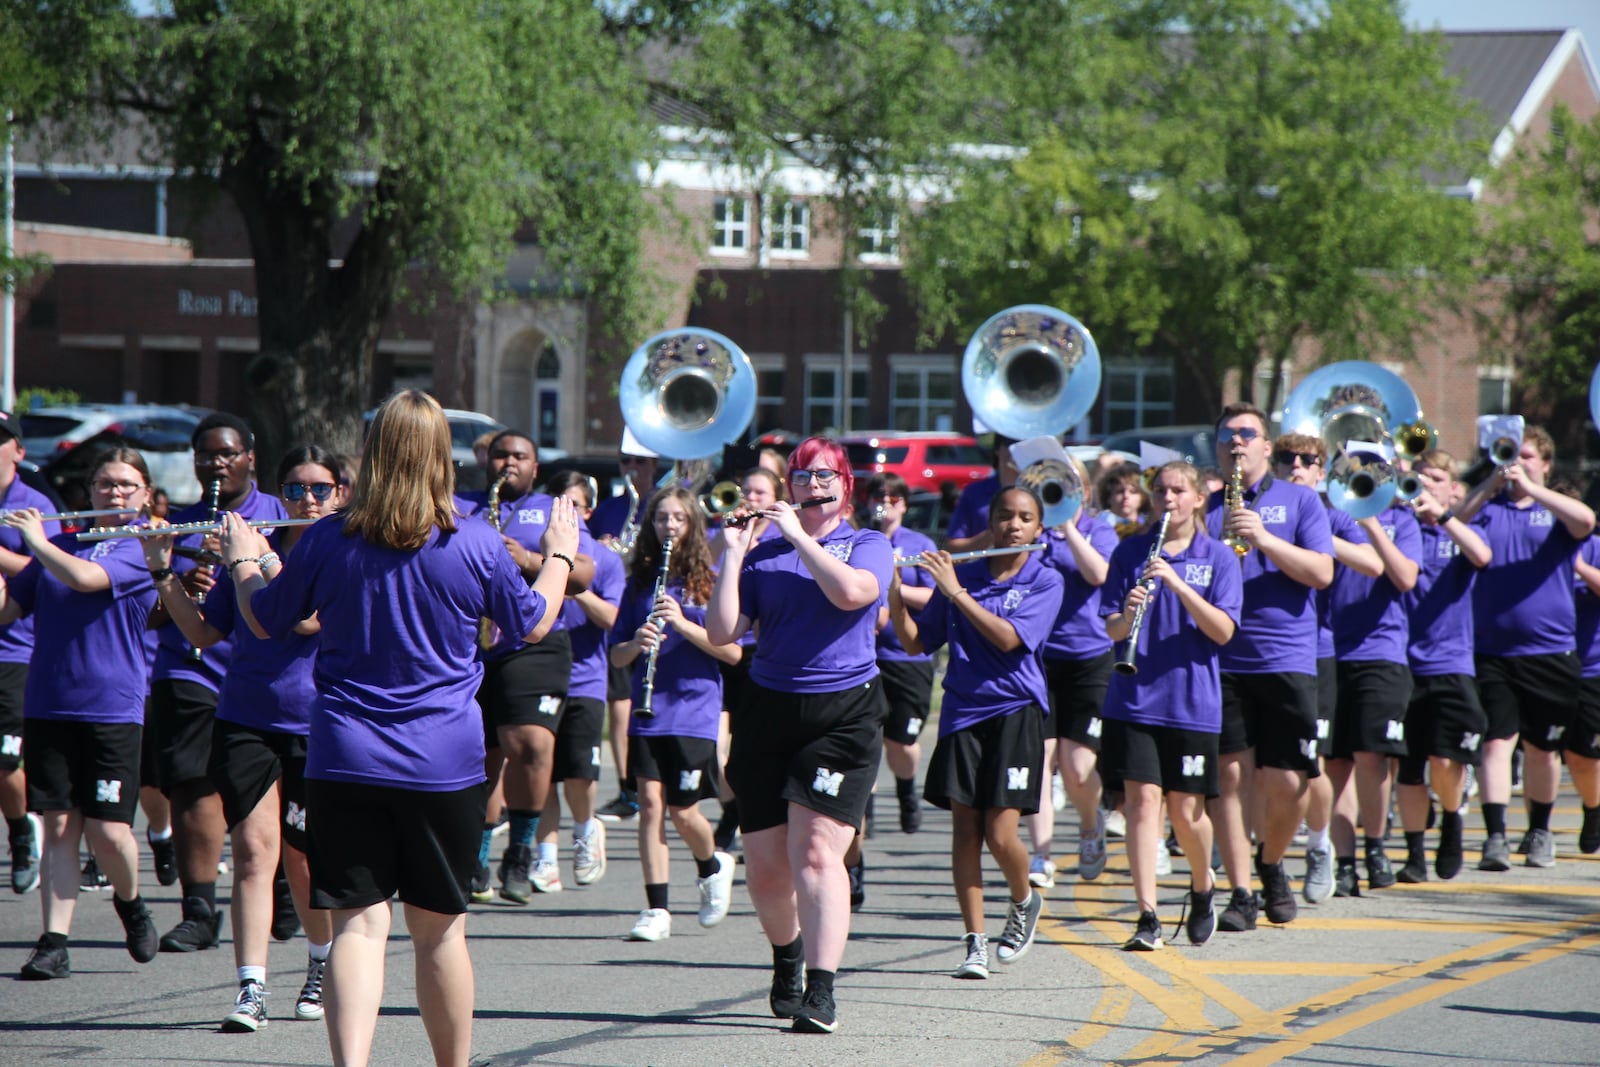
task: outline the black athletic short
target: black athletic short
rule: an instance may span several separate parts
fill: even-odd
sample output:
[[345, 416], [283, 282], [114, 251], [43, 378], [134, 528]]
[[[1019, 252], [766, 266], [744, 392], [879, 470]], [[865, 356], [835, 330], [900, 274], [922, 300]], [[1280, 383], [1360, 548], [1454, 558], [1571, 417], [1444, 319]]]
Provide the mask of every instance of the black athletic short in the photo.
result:
[[209, 772], [222, 802], [227, 828], [232, 831], [253, 812], [275, 783], [279, 783], [279, 815], [283, 841], [301, 851], [305, 851], [305, 769], [307, 738], [302, 735], [262, 730], [219, 718], [214, 723]]
[[23, 728], [24, 722], [23, 701], [28, 671], [28, 663], [0, 663], [0, 773], [13, 772], [21, 766], [23, 759]]
[[1107, 720], [1101, 764], [1115, 767], [1122, 780], [1155, 784], [1165, 792], [1191, 793], [1208, 799], [1218, 796], [1218, 734], [1116, 720]]
[[1317, 660], [1317, 725], [1318, 755], [1325, 758], [1332, 753], [1338, 692], [1336, 658], [1326, 657]]
[[747, 834], [787, 824], [789, 804], [794, 803], [851, 826], [859, 826], [878, 773], [882, 750], [882, 722], [887, 709], [878, 678], [840, 691], [808, 694], [781, 693], [752, 682], [753, 704], [761, 713], [745, 715], [734, 732], [726, 772], [730, 786], [739, 799], [740, 829]]
[[1565, 731], [1576, 722], [1580, 700], [1581, 664], [1574, 652], [1501, 657], [1480, 655], [1474, 658], [1481, 704], [1488, 718], [1488, 739], [1506, 739], [1520, 734], [1523, 742], [1545, 751], [1558, 751], [1563, 747]]
[[757, 686], [750, 678], [750, 669], [754, 654], [754, 645], [742, 646], [740, 661], [734, 664], [718, 661], [723, 683], [723, 705], [730, 715], [730, 729], [735, 731], [745, 709], [749, 706]]
[[476, 698], [483, 712], [486, 748], [501, 748], [498, 732], [499, 727], [538, 725], [557, 735], [566, 704], [572, 664], [570, 636], [567, 631], [555, 631], [537, 644], [523, 646], [508, 655], [485, 663], [484, 675]]
[[1302, 771], [1312, 778], [1320, 774], [1317, 758], [1317, 678], [1312, 675], [1285, 672], [1254, 674], [1224, 672], [1221, 676], [1222, 728], [1219, 737], [1219, 755], [1227, 755], [1254, 749], [1256, 766]]
[[488, 794], [487, 782], [454, 791], [432, 792], [312, 779], [306, 781], [308, 813], [306, 849], [311, 873], [313, 908], [354, 909], [381, 903], [398, 893], [402, 902], [445, 915], [464, 914], [468, 906], [471, 879], [475, 871]]
[[1409, 668], [1401, 664], [1384, 661], [1340, 661], [1337, 665], [1338, 704], [1334, 731], [1333, 758], [1349, 760], [1358, 752], [1397, 756], [1407, 755], [1406, 717], [1412, 689], [1412, 678]]
[[1111, 649], [1098, 656], [1087, 659], [1045, 659], [1044, 664], [1050, 710], [1050, 736], [1070, 740], [1099, 752], [1102, 743], [1103, 731], [1102, 713], [1115, 657]]
[[1579, 706], [1574, 724], [1565, 734], [1565, 750], [1581, 757], [1600, 760], [1600, 677], [1586, 677], [1581, 679]]
[[984, 720], [939, 738], [925, 774], [924, 799], [935, 806], [949, 811], [955, 803], [974, 809], [1015, 809], [1025, 815], [1038, 812], [1044, 766], [1044, 713], [1038, 705], [1030, 704], [1014, 712]]
[[632, 666], [619, 666], [608, 661], [607, 686], [607, 702], [631, 700], [632, 684]]
[[162, 679], [152, 683], [148, 708], [147, 724], [155, 735], [156, 785], [169, 797], [177, 786], [198, 789], [203, 796], [214, 790], [209, 773], [210, 749], [218, 693], [202, 684], [182, 679]]
[[1467, 674], [1414, 676], [1406, 723], [1407, 753], [1400, 761], [1396, 781], [1408, 785], [1425, 784], [1425, 771], [1429, 757], [1449, 759], [1464, 765], [1479, 766], [1488, 723], [1473, 677]]
[[93, 723], [28, 717], [24, 723], [24, 747], [28, 753], [27, 780], [27, 808], [34, 812], [79, 810], [88, 818], [132, 824], [137, 807], [139, 786], [139, 756], [143, 726], [133, 723]]
[[665, 802], [670, 809], [688, 807], [718, 794], [720, 782], [718, 771], [717, 744], [716, 740], [668, 735], [631, 735], [628, 746], [628, 773], [632, 779], [652, 779], [662, 783]]
[[933, 670], [931, 660], [879, 660], [878, 665], [882, 684], [889, 710], [884, 722], [884, 739], [908, 746], [916, 743], [929, 718], [933, 687]]
[[557, 731], [552, 770], [552, 781], [582, 780], [598, 781], [601, 769], [601, 754], [606, 717], [606, 704], [599, 699], [588, 697], [569, 697]]

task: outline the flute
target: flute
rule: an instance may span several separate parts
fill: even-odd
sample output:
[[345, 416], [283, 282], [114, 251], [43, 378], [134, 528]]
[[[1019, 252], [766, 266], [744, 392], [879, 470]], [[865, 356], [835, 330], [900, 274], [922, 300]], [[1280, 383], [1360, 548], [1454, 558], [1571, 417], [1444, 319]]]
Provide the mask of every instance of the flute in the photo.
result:
[[[49, 521], [72, 522], [79, 520], [117, 515], [136, 515], [140, 509], [136, 508], [109, 508], [66, 512], [39, 515], [40, 521]], [[12, 514], [19, 514], [29, 509], [12, 509], [0, 512], [0, 520]]]
[[[997, 556], [1038, 552], [1048, 547], [1043, 543], [1036, 542], [1024, 545], [977, 550], [952, 554], [950, 558], [952, 563], [958, 563], [970, 560]], [[897, 567], [924, 567], [927, 565], [918, 557], [904, 557], [896, 555], [894, 562]]]
[[[641, 706], [635, 710], [635, 714], [644, 718], [653, 718], [653, 697], [655, 673], [660, 649], [665, 640], [666, 634], [661, 632], [650, 649], [647, 657]], [[656, 584], [652, 596], [652, 618], [656, 603], [665, 593], [674, 539], [668, 537], [663, 543], [663, 551], [662, 560]]]
[[[143, 539], [162, 536], [183, 536], [193, 534], [221, 534], [223, 524], [219, 521], [200, 521], [190, 523], [152, 527], [140, 527], [128, 526], [104, 528], [80, 532], [76, 535], [80, 540], [89, 542], [129, 538]], [[246, 525], [256, 530], [311, 525], [321, 520], [315, 518], [251, 520]]]
[[[837, 496], [826, 496], [804, 500], [792, 506], [798, 509], [804, 509], [836, 501]], [[724, 526], [735, 528], [742, 528], [754, 519], [761, 516], [755, 513], [734, 517], [725, 521]]]

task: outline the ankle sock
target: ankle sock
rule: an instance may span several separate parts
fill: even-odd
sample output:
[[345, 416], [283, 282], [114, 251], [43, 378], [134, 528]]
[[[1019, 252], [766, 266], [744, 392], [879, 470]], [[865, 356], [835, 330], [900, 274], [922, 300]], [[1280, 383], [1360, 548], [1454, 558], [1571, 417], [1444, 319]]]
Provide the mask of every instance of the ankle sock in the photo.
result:
[[525, 810], [508, 810], [510, 828], [509, 833], [509, 843], [513, 846], [532, 848], [537, 827], [538, 817], [537, 813]]
[[669, 904], [669, 883], [646, 883], [645, 888], [648, 908], [670, 911]]

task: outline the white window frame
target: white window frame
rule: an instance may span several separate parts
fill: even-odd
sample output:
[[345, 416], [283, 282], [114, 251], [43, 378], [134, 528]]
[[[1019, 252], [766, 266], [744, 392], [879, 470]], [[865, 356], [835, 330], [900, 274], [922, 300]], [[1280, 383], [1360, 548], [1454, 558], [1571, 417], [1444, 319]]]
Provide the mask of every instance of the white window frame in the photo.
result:
[[[954, 432], [960, 392], [959, 361], [955, 355], [924, 354], [892, 354], [889, 359], [890, 380], [888, 424], [889, 429], [899, 429], [897, 417], [901, 410], [912, 409], [917, 411], [916, 425], [909, 429], [916, 431]], [[934, 401], [929, 397], [928, 376], [934, 373], [946, 373], [952, 377], [952, 397], [947, 401]], [[915, 400], [902, 399], [897, 394], [897, 378], [903, 374], [913, 374], [919, 378], [919, 397]], [[933, 403], [948, 404], [948, 425], [935, 425], [937, 417], [929, 410]]]
[[[843, 360], [839, 354], [809, 353], [803, 359], [803, 395], [802, 431], [808, 435], [819, 433], [825, 430], [837, 430], [841, 427], [842, 373]], [[870, 358], [863, 354], [852, 357], [851, 370], [853, 376], [865, 375], [865, 386], [858, 392], [853, 389], [851, 395], [852, 431], [870, 428], [869, 396], [871, 380]], [[813, 371], [830, 371], [833, 384], [833, 392], [827, 396], [813, 396], [810, 390]], [[812, 406], [827, 403], [831, 408], [830, 420], [822, 425], [813, 425]]]
[[[1479, 409], [1477, 415], [1494, 414], [1510, 414], [1511, 394], [1510, 384], [1513, 377], [1513, 369], [1508, 366], [1479, 365], [1477, 368], [1478, 394], [1474, 405]], [[1483, 382], [1486, 380], [1498, 381], [1501, 390], [1502, 405], [1494, 411], [1482, 411]]]
[[[857, 228], [857, 238], [862, 249], [858, 256], [860, 262], [868, 264], [892, 264], [900, 262], [900, 249], [899, 212], [889, 211], [878, 215], [871, 225], [863, 225]], [[866, 250], [866, 245], [870, 242], [873, 250]]]
[[[1174, 416], [1176, 385], [1176, 369], [1171, 359], [1143, 358], [1107, 361], [1102, 365], [1106, 381], [1101, 391], [1104, 398], [1101, 419], [1105, 433], [1170, 425]], [[1170, 398], [1164, 405], [1145, 401], [1145, 379], [1157, 373], [1162, 374], [1171, 380]], [[1133, 401], [1112, 400], [1111, 377], [1131, 375], [1135, 381], [1135, 397]], [[1112, 430], [1112, 414], [1118, 412], [1133, 411], [1134, 425], [1120, 428], [1116, 431]]]
[[722, 256], [746, 256], [752, 253], [751, 236], [752, 203], [748, 196], [730, 196], [717, 196], [713, 201], [710, 246], [710, 254]]
[[[752, 366], [755, 372], [758, 392], [753, 427], [754, 433], [761, 433], [771, 429], [782, 429], [782, 423], [788, 407], [788, 396], [781, 392], [776, 395], [758, 393], [763, 373], [775, 371], [782, 375], [786, 371], [785, 358], [782, 354], [749, 354]], [[777, 413], [777, 421], [774, 426], [768, 427], [761, 426], [761, 416], [763, 409], [775, 409]]]
[[811, 210], [808, 202], [800, 198], [788, 197], [776, 202], [769, 214], [766, 233], [768, 250], [773, 259], [800, 260], [810, 258], [810, 242]]

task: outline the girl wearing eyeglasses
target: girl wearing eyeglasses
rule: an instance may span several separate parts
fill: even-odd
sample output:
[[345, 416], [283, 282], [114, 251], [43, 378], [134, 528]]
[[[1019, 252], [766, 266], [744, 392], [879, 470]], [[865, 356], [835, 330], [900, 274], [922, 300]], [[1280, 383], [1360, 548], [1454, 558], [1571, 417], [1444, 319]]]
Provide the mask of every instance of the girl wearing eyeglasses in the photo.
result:
[[739, 800], [749, 890], [761, 924], [773, 948], [772, 1012], [802, 1032], [831, 1032], [838, 1026], [832, 987], [850, 929], [849, 888], [843, 858], [860, 824], [881, 757], [883, 704], [875, 657], [877, 606], [892, 569], [892, 547], [882, 534], [849, 526], [853, 480], [843, 446], [814, 436], [793, 452], [787, 481], [795, 503], [776, 501], [758, 513], [775, 524], [782, 537], [753, 548], [750, 528], [730, 529], [705, 625], [712, 644], [732, 643], [756, 625], [758, 637], [751, 668], [753, 703], [763, 714], [747, 718], [734, 733], [727, 773]]
[[[51, 535], [36, 508], [9, 511], [3, 522], [18, 531], [33, 560], [8, 583], [0, 583], [0, 626], [28, 615], [34, 618], [34, 651], [25, 686], [23, 738], [27, 759], [28, 810], [41, 812], [44, 833], [41, 894], [44, 931], [20, 972], [23, 979], [43, 980], [69, 977], [68, 937], [78, 894], [78, 841], [83, 837], [111, 883], [129, 954], [140, 963], [150, 962], [158, 951], [158, 931], [138, 891], [138, 848], [131, 828], [138, 796], [144, 706], [154, 642], [145, 622], [157, 596], [137, 545], [128, 538], [85, 543], [72, 535]], [[102, 456], [91, 477], [92, 508], [126, 508], [135, 517], [149, 505], [149, 472], [142, 455], [129, 448], [115, 448]], [[126, 519], [105, 516], [96, 525], [117, 525]]]
[[[284, 641], [258, 639], [238, 618], [232, 580], [223, 572], [202, 608], [191, 601], [171, 574], [172, 538], [149, 538], [142, 544], [163, 603], [187, 641], [204, 650], [231, 638], [234, 647], [221, 690], [211, 736], [209, 771], [220, 796], [236, 869], [231, 907], [238, 986], [234, 1006], [221, 1023], [224, 1032], [253, 1032], [266, 1024], [266, 969], [274, 906], [274, 881], [281, 857], [299, 918], [306, 931], [310, 956], [305, 982], [293, 1010], [298, 1020], [322, 1019], [322, 983], [333, 932], [328, 912], [310, 908], [310, 877], [306, 856], [304, 771], [311, 709], [315, 701], [312, 667], [319, 643], [320, 627], [315, 617], [302, 621]], [[276, 469], [281, 498], [290, 519], [322, 519], [341, 508], [346, 494], [335, 457], [315, 445], [291, 449]], [[310, 527], [292, 525], [255, 537], [250, 552], [265, 572], [274, 576]]]

